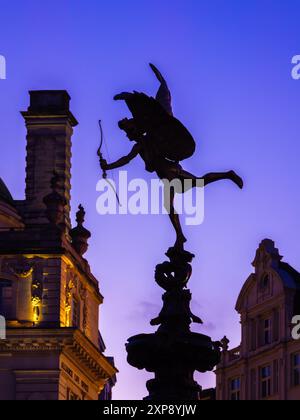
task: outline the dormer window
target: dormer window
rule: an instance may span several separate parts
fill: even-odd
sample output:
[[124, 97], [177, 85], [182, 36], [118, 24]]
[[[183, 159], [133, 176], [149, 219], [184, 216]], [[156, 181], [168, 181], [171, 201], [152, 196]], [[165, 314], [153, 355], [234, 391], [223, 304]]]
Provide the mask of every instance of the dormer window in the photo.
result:
[[271, 344], [273, 339], [272, 330], [273, 323], [272, 320], [272, 315], [270, 314], [269, 316], [265, 316], [260, 318], [259, 325], [259, 347], [261, 347], [266, 346]]
[[271, 295], [271, 287], [272, 283], [271, 278], [269, 274], [265, 274], [260, 280], [258, 284], [258, 291], [259, 299], [265, 300], [267, 298]]
[[269, 275], [265, 275], [262, 279], [261, 281], [260, 288], [262, 292], [264, 292], [269, 291], [270, 287], [270, 279]]
[[270, 285], [270, 278], [267, 274], [262, 280], [262, 289], [267, 290]]
[[264, 327], [263, 336], [263, 344], [266, 345], [270, 344], [271, 342], [272, 325], [271, 320], [272, 319], [268, 318], [263, 321], [263, 329]]

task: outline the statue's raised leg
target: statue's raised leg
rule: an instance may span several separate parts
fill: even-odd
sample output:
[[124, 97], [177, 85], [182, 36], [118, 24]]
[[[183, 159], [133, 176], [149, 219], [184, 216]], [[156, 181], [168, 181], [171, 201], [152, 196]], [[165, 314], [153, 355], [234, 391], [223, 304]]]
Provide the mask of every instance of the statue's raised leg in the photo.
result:
[[227, 171], [229, 172], [219, 173], [211, 173], [204, 175], [202, 179], [204, 180], [204, 186], [208, 185], [208, 184], [216, 182], [222, 180], [230, 180], [236, 184], [240, 189], [242, 189], [244, 184], [242, 178], [239, 176], [233, 171]]
[[[221, 172], [215, 172], [209, 173], [201, 177], [197, 177], [194, 175], [186, 171], [182, 170], [179, 175], [179, 177], [183, 182], [186, 180], [191, 180], [193, 181], [191, 185], [194, 188], [199, 186], [199, 183], [196, 181], [203, 180], [204, 182], [204, 186], [206, 186], [212, 183], [223, 180], [229, 180], [236, 184], [240, 189], [242, 189], [244, 185], [243, 181], [241, 177], [237, 175], [235, 171]], [[187, 187], [185, 185], [185, 191], [187, 191]]]

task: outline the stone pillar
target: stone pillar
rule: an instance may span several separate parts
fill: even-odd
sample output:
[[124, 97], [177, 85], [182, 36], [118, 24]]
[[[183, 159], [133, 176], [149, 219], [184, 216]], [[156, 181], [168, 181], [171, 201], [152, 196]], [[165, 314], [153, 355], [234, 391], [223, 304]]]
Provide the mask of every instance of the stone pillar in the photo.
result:
[[70, 227], [70, 193], [71, 185], [70, 181], [71, 177], [71, 138], [73, 133], [73, 129], [78, 123], [70, 111], [69, 107], [70, 97], [66, 91], [30, 91], [30, 105], [27, 111], [22, 112], [27, 128], [27, 148], [26, 171], [26, 207], [27, 211], [25, 215], [26, 221], [28, 223], [36, 224], [47, 223], [47, 219], [45, 215], [45, 206], [43, 201], [44, 197], [51, 192], [51, 180], [54, 172], [58, 174], [62, 180], [59, 193], [66, 199], [65, 223], [67, 227]]

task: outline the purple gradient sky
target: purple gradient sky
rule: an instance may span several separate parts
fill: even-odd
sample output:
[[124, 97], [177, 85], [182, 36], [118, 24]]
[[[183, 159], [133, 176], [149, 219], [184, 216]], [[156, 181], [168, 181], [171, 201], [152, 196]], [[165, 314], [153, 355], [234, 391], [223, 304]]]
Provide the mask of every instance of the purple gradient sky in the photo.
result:
[[[85, 205], [87, 212], [86, 226], [94, 232], [87, 255], [105, 298], [100, 317], [100, 327], [108, 348], [107, 353], [115, 356], [120, 373], [113, 397], [121, 399], [137, 399], [146, 395], [145, 378], [150, 376], [127, 366], [124, 344], [128, 337], [137, 333], [154, 331], [148, 322], [160, 309], [161, 291], [153, 281], [154, 265], [163, 260], [165, 250], [173, 243], [174, 235], [167, 217], [159, 216], [97, 216], [95, 203], [97, 198], [95, 187], [100, 173], [95, 153], [98, 143], [97, 119], [102, 117], [111, 159], [116, 159], [130, 148], [117, 126], [117, 121], [128, 114], [124, 104], [112, 102], [113, 95], [125, 89], [143, 90], [151, 94], [156, 93], [157, 83], [147, 66], [148, 61], [154, 62], [166, 76], [173, 94], [174, 112], [190, 130], [198, 142], [197, 153], [185, 163], [187, 169], [200, 175], [207, 171], [235, 169], [244, 177], [246, 185], [243, 192], [226, 182], [208, 187], [206, 193], [206, 219], [202, 226], [185, 228], [189, 239], [188, 249], [197, 254], [191, 285], [194, 311], [206, 321], [205, 326], [197, 329], [219, 340], [226, 333], [234, 346], [239, 344], [239, 319], [234, 309], [236, 298], [251, 269], [251, 263], [258, 243], [267, 236], [274, 239], [287, 260], [300, 270], [299, 253], [300, 249], [299, 146], [300, 120], [299, 115], [300, 83], [291, 79], [291, 57], [300, 53], [299, 0], [183, 0], [162, 1], [156, 0], [65, 1], [0, 0], [0, 51], [7, 59], [7, 81], [0, 81], [0, 112], [1, 154], [0, 173], [16, 199], [22, 199], [24, 195], [25, 161], [25, 128], [18, 111], [27, 109], [29, 89], [67, 89], [72, 97], [72, 110], [80, 123], [74, 134], [72, 181], [72, 217], [79, 202]], [[130, 177], [147, 177], [142, 162], [138, 160], [130, 166]], [[214, 374], [202, 376], [201, 382], [206, 386], [214, 385]]]

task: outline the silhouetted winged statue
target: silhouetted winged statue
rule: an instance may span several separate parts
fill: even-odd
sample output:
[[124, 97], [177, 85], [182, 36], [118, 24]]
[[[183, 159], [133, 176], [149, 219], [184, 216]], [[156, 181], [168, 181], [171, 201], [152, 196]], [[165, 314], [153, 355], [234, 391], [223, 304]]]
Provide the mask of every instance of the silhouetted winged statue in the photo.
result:
[[190, 180], [190, 189], [200, 185], [196, 182], [200, 179], [204, 181], [204, 186], [220, 180], [232, 180], [239, 188], [243, 189], [243, 180], [233, 171], [221, 173], [210, 173], [200, 177], [194, 175], [184, 170], [179, 162], [191, 157], [195, 151], [195, 142], [192, 136], [180, 121], [173, 116], [170, 91], [165, 80], [155, 65], [149, 64], [161, 84], [155, 99], [143, 93], [135, 92], [131, 93], [125, 92], [115, 96], [114, 100], [124, 100], [132, 114], [133, 118], [120, 120], [119, 127], [127, 134], [128, 140], [136, 142], [130, 153], [113, 163], [109, 164], [101, 158], [101, 167], [103, 171], [119, 168], [125, 166], [138, 155], [143, 159], [148, 172], [155, 172], [161, 180], [166, 181], [180, 180], [182, 187], [178, 190], [165, 191], [165, 205], [176, 232], [175, 248], [183, 250], [186, 239], [183, 233], [179, 218], [174, 207], [175, 194], [188, 191], [184, 180]]

